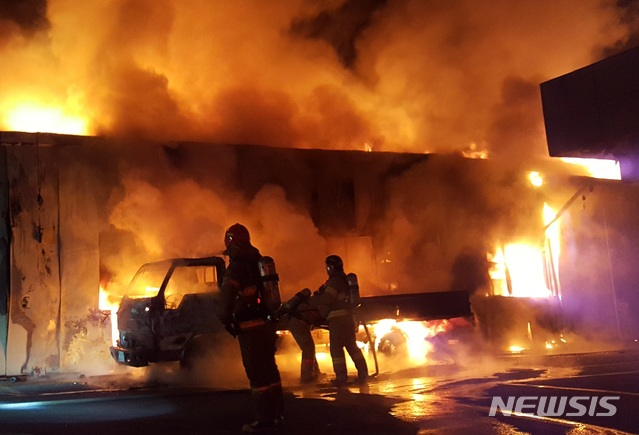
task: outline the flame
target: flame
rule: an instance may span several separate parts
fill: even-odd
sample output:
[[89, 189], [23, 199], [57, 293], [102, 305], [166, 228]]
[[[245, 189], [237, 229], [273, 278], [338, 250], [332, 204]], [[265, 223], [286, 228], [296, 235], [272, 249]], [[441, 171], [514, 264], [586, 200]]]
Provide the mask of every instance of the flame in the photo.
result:
[[559, 158], [564, 162], [572, 165], [581, 167], [588, 175], [594, 178], [617, 180], [621, 180], [621, 171], [619, 161], [608, 159], [577, 158]]
[[546, 283], [544, 265], [544, 253], [537, 247], [529, 244], [519, 243], [513, 243], [497, 249], [496, 254], [491, 258], [493, 266], [490, 271], [490, 276], [493, 281], [494, 295], [501, 296], [524, 297], [548, 297], [553, 294]]
[[466, 158], [473, 159], [488, 159], [489, 155], [487, 150], [479, 147], [474, 141], [473, 143], [470, 143], [467, 149], [461, 151], [462, 156]]
[[531, 171], [528, 175], [529, 180], [533, 186], [538, 187], [542, 186], [543, 182], [543, 178], [539, 172], [535, 171]]
[[[30, 2], [17, 2], [6, 9], [20, 14], [3, 16], [2, 55], [6, 68], [0, 100], [28, 88], [38, 95], [55, 92], [86, 99], [86, 106], [97, 113], [92, 121], [106, 124], [94, 128], [114, 132], [161, 130], [163, 137], [176, 137], [189, 127], [197, 131], [185, 138], [218, 142], [286, 144], [296, 137], [296, 147], [316, 147], [329, 143], [348, 149], [360, 148], [362, 137], [376, 137], [375, 149], [433, 152], [427, 144], [438, 144], [439, 149], [453, 151], [473, 140], [490, 137], [503, 141], [542, 135], [536, 93], [519, 101], [538, 117], [536, 124], [523, 117], [521, 125], [501, 125], [513, 108], [501, 100], [512, 95], [495, 91], [514, 77], [538, 77], [541, 81], [580, 67], [592, 58], [596, 48], [616, 46], [632, 24], [619, 18], [626, 8], [612, 7], [606, 2], [546, 2], [542, 5], [508, 1], [498, 12], [483, 8], [479, 2], [447, 2], [436, 8], [429, 2], [369, 2], [367, 7], [352, 8], [344, 1], [308, 2], [261, 2], [195, 1], [132, 2], [108, 1], [85, 3], [58, 0], [46, 2], [46, 8], [29, 8]], [[450, 35], [457, 33], [461, 16], [477, 38], [461, 33], [451, 44]], [[546, 26], [548, 32], [520, 31]], [[549, 47], [547, 40], [562, 41]], [[352, 59], [344, 54], [355, 48]], [[192, 123], [178, 121], [191, 117]]]
[[[110, 311], [111, 321], [111, 339], [114, 346], [119, 338], [119, 332], [117, 322], [118, 317], [117, 314], [122, 297], [121, 295], [114, 292], [107, 291], [105, 287], [101, 284], [99, 288], [99, 309], [105, 311]], [[136, 294], [135, 297], [151, 297], [155, 295], [159, 292], [159, 288], [152, 286], [144, 286], [142, 294]]]
[[119, 306], [119, 301], [113, 301], [113, 296], [108, 293], [104, 287], [100, 284], [99, 291], [99, 309], [105, 311], [110, 311], [111, 319], [111, 340], [114, 345], [119, 338], [119, 333], [117, 323], [117, 313]]
[[71, 114], [59, 107], [55, 107], [40, 105], [33, 103], [24, 102], [15, 106], [7, 111], [4, 119], [0, 120], [7, 130], [30, 132], [43, 132], [64, 134], [87, 135], [88, 131], [87, 121], [83, 117]]
[[560, 229], [558, 220], [553, 223], [556, 213], [548, 204], [544, 203], [542, 213], [543, 223], [548, 226], [545, 232], [545, 246], [540, 246], [522, 242], [508, 244], [503, 247], [496, 248], [494, 255], [489, 259], [492, 265], [490, 276], [493, 281], [494, 295], [520, 297], [549, 297], [555, 294], [560, 296], [558, 276], [560, 247]]
[[504, 257], [506, 266], [509, 270], [512, 282], [512, 296], [521, 297], [547, 297], [551, 295], [550, 291], [547, 287], [545, 281], [543, 254], [538, 248], [530, 245], [520, 244], [510, 244], [505, 247]]
[[[429, 339], [435, 336], [439, 333], [451, 329], [451, 323], [445, 320], [441, 321], [398, 321], [394, 319], [384, 319], [369, 326], [370, 333], [375, 337], [374, 345], [377, 350], [382, 340], [390, 334], [396, 333], [402, 337], [405, 345], [405, 356], [408, 363], [417, 365], [425, 363], [428, 359], [428, 354], [432, 351], [433, 347]], [[358, 342], [358, 345], [366, 351], [367, 351], [371, 343], [366, 343]]]

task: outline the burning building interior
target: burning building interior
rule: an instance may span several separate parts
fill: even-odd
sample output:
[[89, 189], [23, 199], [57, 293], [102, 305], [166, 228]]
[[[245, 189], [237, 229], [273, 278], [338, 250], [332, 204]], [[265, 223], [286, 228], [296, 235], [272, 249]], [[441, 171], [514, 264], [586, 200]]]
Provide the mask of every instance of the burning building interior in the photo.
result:
[[[169, 258], [221, 255], [223, 229], [238, 221], [248, 226], [259, 250], [277, 259], [283, 299], [324, 282], [323, 259], [329, 253], [341, 254], [349, 270], [358, 273], [363, 298], [467, 291], [474, 318], [400, 322], [401, 318], [375, 319], [380, 350], [388, 351], [394, 331], [420, 343], [413, 345], [417, 363], [425, 363], [438, 334], [471, 325], [486, 347], [499, 352], [552, 351], [561, 345], [572, 350], [635, 340], [639, 324], [632, 314], [639, 305], [635, 284], [638, 280], [637, 186], [621, 179], [624, 156], [579, 145], [556, 152], [557, 136], [567, 121], [552, 117], [563, 88], [551, 79], [630, 47], [637, 36], [634, 2], [590, 1], [546, 2], [524, 5], [505, 1], [478, 9], [477, 2], [455, 1], [443, 6], [421, 1], [335, 1], [320, 5], [302, 0], [267, 6], [259, 2], [194, 2], [189, 8], [178, 2], [118, 1], [82, 8], [63, 0], [33, 1], [30, 14], [10, 1], [0, 8], [0, 19], [9, 29], [0, 39], [0, 50], [8, 64], [20, 66], [0, 83], [0, 175], [2, 216], [0, 258], [0, 374], [110, 370], [114, 364], [109, 355], [115, 311], [130, 279], [141, 264]], [[595, 161], [570, 161], [562, 157], [600, 158]]]
[[333, 151], [196, 143], [149, 143], [126, 147], [103, 138], [49, 134], [4, 132], [1, 137], [5, 154], [6, 230], [5, 275], [8, 285], [6, 371], [19, 374], [37, 367], [52, 370], [77, 370], [108, 356], [112, 318], [129, 280], [142, 263], [170, 258], [222, 255], [220, 236], [229, 222], [245, 222], [262, 251], [277, 259], [283, 300], [294, 295], [298, 290], [323, 283], [322, 262], [327, 253], [336, 251], [359, 277], [362, 297], [455, 291], [472, 291], [471, 302], [487, 343], [529, 348], [575, 334], [592, 339], [630, 334], [636, 328], [628, 312], [633, 303], [632, 205], [635, 187], [616, 181], [559, 174], [545, 178], [540, 187], [531, 182], [529, 173], [505, 170], [489, 160], [458, 156], [354, 151]]

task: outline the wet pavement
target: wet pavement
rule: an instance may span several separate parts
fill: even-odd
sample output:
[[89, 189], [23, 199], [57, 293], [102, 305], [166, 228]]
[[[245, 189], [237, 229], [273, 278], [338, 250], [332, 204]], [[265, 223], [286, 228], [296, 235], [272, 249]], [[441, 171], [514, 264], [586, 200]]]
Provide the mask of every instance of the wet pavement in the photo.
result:
[[[314, 385], [300, 385], [287, 373], [283, 372], [287, 423], [280, 433], [340, 433], [445, 434], [493, 433], [504, 434], [568, 434], [639, 433], [639, 374], [637, 367], [639, 350], [620, 350], [616, 351], [556, 355], [524, 356], [477, 359], [466, 365], [447, 363], [389, 370], [389, 361], [385, 361], [385, 369], [363, 386], [353, 384], [338, 389], [325, 382]], [[158, 433], [238, 433], [241, 426], [251, 415], [250, 394], [246, 388], [222, 388], [185, 381], [176, 382], [170, 377], [149, 373], [143, 377], [119, 374], [88, 376], [77, 374], [53, 374], [16, 381], [4, 380], [0, 382], [0, 433], [83, 433], [87, 432], [140, 433], [141, 428]], [[540, 417], [525, 413], [488, 416], [492, 397], [541, 395], [619, 396], [616, 415], [611, 417], [579, 416]], [[41, 403], [34, 413], [25, 404]], [[41, 404], [62, 403], [56, 407], [48, 407]]]

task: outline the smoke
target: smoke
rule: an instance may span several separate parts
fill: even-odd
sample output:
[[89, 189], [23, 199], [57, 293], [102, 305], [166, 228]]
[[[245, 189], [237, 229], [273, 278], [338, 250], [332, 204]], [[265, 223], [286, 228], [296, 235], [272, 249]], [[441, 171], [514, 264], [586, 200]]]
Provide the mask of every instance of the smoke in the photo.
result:
[[[117, 229], [133, 236], [130, 242], [136, 246], [137, 255], [127, 255], [127, 245], [117, 245], [118, 251], [104, 259], [108, 269], [116, 273], [123, 271], [128, 277], [112, 277], [113, 281], [126, 282], [135, 270], [130, 269], [148, 261], [176, 257], [195, 257], [221, 254], [224, 249], [223, 236], [225, 229], [236, 222], [240, 222], [249, 228], [253, 244], [265, 255], [273, 256], [276, 262], [281, 281], [282, 295], [285, 299], [305, 287], [319, 286], [325, 278], [323, 271], [323, 261], [326, 254], [326, 244], [308, 215], [300, 211], [286, 199], [283, 189], [277, 186], [267, 185], [260, 190], [252, 200], [245, 200], [232, 190], [215, 191], [201, 186], [191, 179], [182, 179], [162, 188], [134, 175], [127, 175], [123, 180], [123, 197], [114, 207], [110, 216], [110, 223]], [[121, 264], [125, 258], [128, 268]]]
[[5, 0], [0, 5], [0, 22], [3, 28], [3, 33], [0, 37], [0, 48], [4, 42], [16, 36], [32, 36], [37, 30], [47, 30], [49, 27], [49, 22], [46, 16], [47, 3], [46, 0]]
[[516, 241], [537, 244], [543, 235], [541, 208], [544, 199], [541, 193], [533, 189], [523, 173], [515, 170], [506, 170], [497, 162], [489, 160], [470, 160], [454, 156], [433, 156], [426, 161], [415, 166], [390, 183], [391, 201], [383, 219], [390, 224], [383, 235], [384, 250], [389, 253], [389, 266], [401, 291], [445, 291], [450, 289], [453, 266], [459, 255], [476, 253], [480, 256], [492, 251], [498, 243], [509, 243]]
[[133, 0], [78, 2], [67, 0], [50, 0], [46, 5], [42, 2], [4, 2], [0, 17], [18, 30], [9, 32], [0, 48], [5, 64], [17, 66], [21, 74], [8, 74], [0, 88], [3, 113], [25, 100], [65, 108], [66, 112], [88, 118], [90, 132], [95, 134], [317, 148], [436, 152], [465, 150], [472, 146], [497, 154], [546, 155], [537, 84], [583, 66], [630, 45], [637, 26], [633, 3], [609, 0], [520, 2], [459, 0], [444, 3], [412, 0], [329, 1], [320, 3], [298, 0], [275, 4], [249, 0], [232, 2], [201, 0], [192, 2]]

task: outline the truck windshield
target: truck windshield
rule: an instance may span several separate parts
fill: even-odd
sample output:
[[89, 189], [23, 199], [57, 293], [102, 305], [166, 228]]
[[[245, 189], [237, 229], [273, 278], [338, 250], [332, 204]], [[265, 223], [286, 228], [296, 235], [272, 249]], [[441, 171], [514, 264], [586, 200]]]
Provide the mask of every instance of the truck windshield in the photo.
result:
[[217, 280], [215, 267], [211, 265], [189, 265], [176, 267], [173, 271], [165, 289], [165, 308], [172, 309], [178, 308], [185, 294], [203, 294], [215, 292], [217, 289]]
[[126, 296], [132, 298], [155, 297], [158, 293], [162, 283], [171, 265], [171, 262], [159, 262], [144, 265], [140, 268], [131, 281], [126, 291]]

